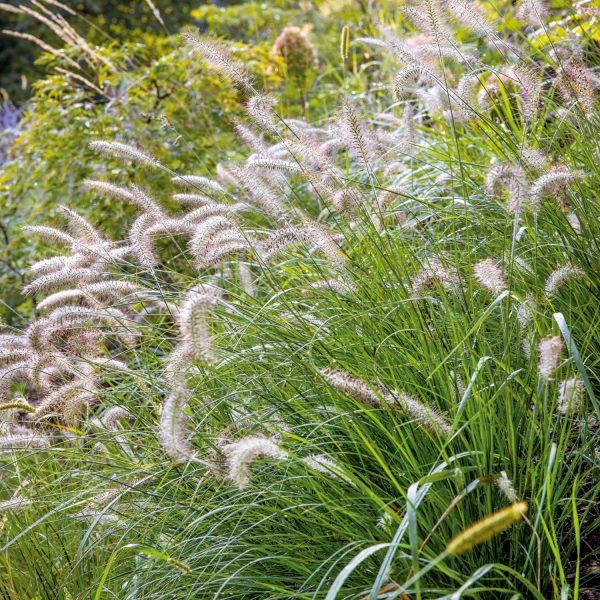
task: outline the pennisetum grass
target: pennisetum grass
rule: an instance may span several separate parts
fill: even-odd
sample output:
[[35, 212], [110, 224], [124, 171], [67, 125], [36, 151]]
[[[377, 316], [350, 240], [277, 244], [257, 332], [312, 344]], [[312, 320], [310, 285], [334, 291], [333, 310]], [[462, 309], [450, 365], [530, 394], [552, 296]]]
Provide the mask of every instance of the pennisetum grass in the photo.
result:
[[[132, 141], [92, 141], [92, 149], [171, 176], [164, 199], [122, 182], [87, 180], [84, 186], [137, 209], [124, 240], [109, 239], [70, 207], [63, 211], [65, 226], [31, 225], [27, 231], [58, 249], [32, 266], [24, 290], [35, 299], [37, 310], [25, 328], [0, 333], [0, 424], [2, 567], [0, 589], [6, 597], [101, 597], [104, 592], [123, 598], [294, 598], [573, 597], [590, 588], [598, 521], [598, 418], [594, 411], [600, 343], [598, 319], [598, 205], [592, 192], [600, 182], [596, 137], [600, 128], [591, 75], [598, 62], [597, 48], [583, 35], [583, 67], [535, 36], [550, 10], [542, 1], [521, 1], [513, 15], [525, 24], [517, 35], [489, 5], [426, 0], [420, 13], [410, 4], [410, 28], [374, 25], [363, 40], [381, 56], [373, 66], [386, 86], [375, 91], [357, 70], [345, 84], [360, 91], [319, 123], [285, 117], [284, 110], [224, 44], [187, 30], [182, 36], [187, 48], [236, 87], [245, 118], [236, 124], [247, 154], [229, 153], [211, 175], [173, 172]], [[315, 59], [303, 33], [289, 30], [285, 38], [287, 58], [297, 42]], [[550, 334], [558, 311], [568, 325], [569, 339]], [[73, 45], [79, 39], [56, 18], [52, 25]], [[343, 30], [342, 63], [355, 45]], [[98, 60], [94, 49], [84, 45], [86, 60]]]

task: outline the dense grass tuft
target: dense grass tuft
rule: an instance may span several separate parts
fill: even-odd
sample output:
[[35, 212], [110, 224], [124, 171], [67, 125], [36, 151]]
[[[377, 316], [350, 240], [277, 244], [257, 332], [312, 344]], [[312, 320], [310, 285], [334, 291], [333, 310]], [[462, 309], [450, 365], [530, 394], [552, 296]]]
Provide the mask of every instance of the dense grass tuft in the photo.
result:
[[[244, 160], [224, 159], [213, 172], [154, 159], [131, 140], [91, 140], [110, 166], [133, 160], [135, 167], [167, 173], [174, 202], [152, 196], [139, 186], [89, 185], [136, 208], [125, 241], [112, 240], [75, 212], [65, 211], [66, 227], [29, 229], [61, 247], [58, 256], [32, 265], [27, 291], [37, 299], [38, 312], [24, 329], [5, 331], [0, 338], [3, 477], [1, 587], [5, 597], [234, 598], [594, 598], [598, 539], [599, 302], [600, 173], [596, 19], [584, 5], [553, 15], [579, 37], [555, 37], [538, 1], [495, 13], [491, 4], [426, 0], [421, 11], [408, 10], [409, 25], [379, 26], [351, 45], [358, 54], [366, 42], [377, 85], [358, 69], [347, 71], [348, 29], [343, 30], [340, 68], [330, 66], [345, 93], [338, 109], [319, 121], [290, 118], [222, 45], [187, 32], [184, 36], [203, 61], [230, 80], [246, 113], [236, 127], [246, 149]], [[315, 51], [303, 32], [289, 30], [284, 58], [289, 61], [296, 40], [300, 57], [314, 67]]]

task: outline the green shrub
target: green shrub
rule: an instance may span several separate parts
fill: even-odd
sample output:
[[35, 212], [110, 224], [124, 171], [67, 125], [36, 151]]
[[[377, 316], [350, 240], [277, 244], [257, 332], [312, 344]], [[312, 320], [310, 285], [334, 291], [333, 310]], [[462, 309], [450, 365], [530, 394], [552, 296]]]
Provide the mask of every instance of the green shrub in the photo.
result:
[[[153, 0], [153, 5], [158, 10], [164, 25], [161, 24], [145, 0], [138, 2], [123, 2], [119, 0], [86, 0], [62, 3], [68, 9], [76, 12], [75, 16], [60, 8], [56, 3], [49, 2], [42, 8], [24, 0], [20, 2], [8, 2], [14, 8], [25, 6], [44, 18], [44, 8], [62, 15], [71, 20], [71, 24], [77, 29], [92, 43], [103, 45], [109, 40], [124, 42], [143, 41], [149, 37], [163, 34], [167, 31], [176, 32], [181, 25], [189, 23], [190, 11], [198, 5], [195, 1], [180, 0], [175, 4], [167, 0]], [[0, 49], [0, 87], [18, 104], [24, 103], [31, 93], [32, 84], [44, 76], [45, 70], [35, 63], [41, 52], [40, 48], [30, 41], [11, 37], [3, 33]], [[42, 39], [54, 46], [62, 46], [61, 40], [29, 12], [20, 14], [0, 9], [0, 31], [5, 30], [32, 35]]]

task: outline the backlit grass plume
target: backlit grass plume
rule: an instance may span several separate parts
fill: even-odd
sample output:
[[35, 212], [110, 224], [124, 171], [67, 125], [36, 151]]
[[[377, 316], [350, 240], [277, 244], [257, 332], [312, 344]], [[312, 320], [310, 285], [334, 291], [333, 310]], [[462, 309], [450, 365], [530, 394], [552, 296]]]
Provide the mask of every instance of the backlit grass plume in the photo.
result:
[[446, 435], [451, 432], [451, 424], [434, 409], [413, 397], [403, 392], [391, 393], [377, 387], [375, 392], [362, 381], [342, 371], [325, 369], [320, 371], [321, 376], [338, 391], [354, 398], [370, 406], [379, 407], [386, 404], [392, 408], [403, 411], [411, 418], [415, 420], [418, 424], [423, 425], [435, 433]]
[[499, 294], [504, 291], [507, 287], [505, 276], [495, 260], [488, 258], [477, 263], [474, 267], [474, 273], [477, 280], [482, 287], [494, 294]]
[[246, 68], [242, 62], [234, 59], [224, 45], [216, 41], [204, 39], [199, 36], [192, 30], [187, 30], [181, 34], [184, 42], [210, 66], [224, 75], [241, 88], [245, 90], [252, 90], [253, 88], [250, 76]]
[[243, 438], [228, 445], [223, 448], [223, 452], [226, 457], [228, 472], [228, 478], [236, 485], [241, 488], [247, 487], [251, 481], [251, 467], [254, 462], [259, 459], [270, 459], [279, 461], [287, 459], [287, 453], [271, 439], [259, 436]]
[[540, 342], [538, 347], [539, 357], [539, 372], [541, 377], [548, 380], [559, 365], [563, 348], [562, 338], [559, 336], [552, 336], [550, 335], [543, 338]]

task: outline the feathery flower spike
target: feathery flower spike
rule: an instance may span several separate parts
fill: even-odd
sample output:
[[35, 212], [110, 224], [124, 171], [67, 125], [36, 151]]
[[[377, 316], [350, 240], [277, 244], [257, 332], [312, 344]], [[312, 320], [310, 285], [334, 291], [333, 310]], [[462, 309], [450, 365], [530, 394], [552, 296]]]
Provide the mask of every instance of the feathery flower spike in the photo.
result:
[[539, 209], [545, 196], [548, 194], [556, 195], [560, 191], [567, 189], [569, 184], [576, 179], [576, 174], [568, 170], [558, 168], [554, 168], [543, 175], [533, 182], [530, 192], [531, 197], [530, 201], [534, 209]]
[[350, 479], [340, 473], [340, 468], [331, 457], [325, 454], [313, 454], [301, 459], [308, 467], [333, 479], [341, 479], [349, 483], [351, 483]]
[[520, 4], [517, 7], [515, 14], [517, 18], [525, 21], [529, 24], [535, 26], [540, 26], [548, 16], [548, 8], [543, 0], [521, 0]]
[[452, 15], [459, 21], [466, 25], [482, 37], [489, 38], [494, 37], [494, 32], [492, 27], [487, 21], [485, 13], [476, 3], [469, 0], [448, 0], [447, 6]]
[[40, 237], [51, 242], [69, 246], [73, 246], [76, 242], [75, 238], [65, 232], [55, 228], [43, 226], [24, 226], [23, 231], [28, 234]]
[[253, 462], [260, 458], [269, 458], [280, 461], [286, 460], [288, 456], [286, 452], [271, 439], [261, 436], [250, 436], [231, 443], [224, 447], [222, 451], [226, 458], [228, 469], [228, 478], [240, 488], [245, 488], [251, 483], [251, 467]]
[[254, 92], [252, 82], [249, 74], [244, 64], [238, 61], [234, 60], [224, 45], [216, 41], [200, 38], [194, 31], [188, 30], [181, 34], [182, 38], [191, 49], [202, 57], [209, 66], [220, 72], [245, 91], [250, 92]]
[[90, 148], [95, 151], [108, 156], [114, 156], [122, 158], [145, 165], [155, 167], [160, 167], [161, 165], [158, 161], [146, 153], [133, 146], [119, 142], [99, 141], [94, 141], [90, 143]]
[[504, 274], [495, 260], [488, 258], [477, 263], [474, 267], [474, 273], [476, 278], [483, 287], [494, 294], [499, 294], [504, 291], [507, 287]]
[[548, 380], [553, 372], [557, 369], [560, 363], [561, 354], [563, 349], [563, 342], [561, 337], [559, 336], [548, 335], [541, 340], [538, 346], [539, 360], [539, 374], [543, 379]]
[[562, 415], [574, 415], [581, 411], [585, 401], [585, 387], [583, 381], [576, 377], [574, 377], [561, 381], [558, 387], [558, 399], [557, 408]]
[[339, 392], [350, 396], [370, 406], [378, 407], [381, 405], [380, 396], [371, 390], [369, 386], [359, 379], [352, 376], [344, 372], [330, 369], [323, 369], [318, 372], [327, 382]]
[[261, 128], [266, 131], [273, 134], [277, 134], [279, 130], [278, 127], [276, 114], [273, 108], [276, 103], [275, 97], [268, 95], [255, 94], [246, 102], [246, 111], [249, 117], [253, 119], [256, 124]]
[[215, 362], [214, 352], [211, 346], [211, 337], [208, 319], [209, 311], [217, 306], [221, 295], [218, 289], [204, 284], [200, 284], [187, 291], [177, 317], [183, 343], [193, 349], [197, 360], [203, 360], [209, 362]]
[[30, 433], [21, 433], [9, 434], [4, 436], [0, 436], [0, 450], [2, 450], [36, 448], [41, 449], [47, 447], [50, 439], [45, 436], [32, 432]]
[[397, 100], [403, 100], [406, 94], [406, 87], [408, 83], [419, 78], [429, 81], [435, 81], [435, 75], [426, 67], [419, 63], [411, 63], [400, 70], [397, 74], [394, 81], [394, 90]]
[[523, 517], [527, 511], [528, 506], [526, 502], [517, 502], [471, 525], [456, 536], [447, 544], [446, 551], [450, 555], [455, 556], [465, 552], [486, 541], [508, 528]]
[[512, 70], [517, 82], [517, 91], [521, 104], [521, 108], [524, 119], [530, 121], [536, 116], [541, 98], [542, 84], [540, 73], [538, 72], [529, 64], [519, 63]]
[[185, 410], [191, 394], [187, 389], [179, 388], [172, 390], [163, 405], [160, 426], [160, 439], [164, 450], [171, 459], [176, 463], [182, 463], [191, 459], [195, 454], [191, 448], [188, 438], [188, 420]]
[[204, 176], [183, 175], [171, 178], [173, 183], [203, 190], [208, 190], [222, 194], [226, 193], [226, 190], [217, 182]]
[[512, 482], [508, 477], [506, 472], [502, 470], [501, 475], [496, 478], [495, 482], [497, 486], [501, 492], [506, 498], [509, 502], [513, 503], [517, 502], [518, 498], [516, 491]]
[[572, 279], [580, 279], [585, 277], [585, 272], [580, 268], [571, 264], [567, 264], [560, 267], [551, 273], [546, 282], [544, 290], [547, 297], [551, 298], [555, 296], [563, 285]]

